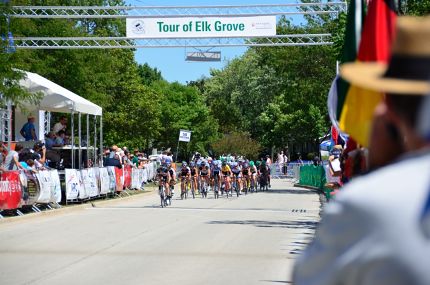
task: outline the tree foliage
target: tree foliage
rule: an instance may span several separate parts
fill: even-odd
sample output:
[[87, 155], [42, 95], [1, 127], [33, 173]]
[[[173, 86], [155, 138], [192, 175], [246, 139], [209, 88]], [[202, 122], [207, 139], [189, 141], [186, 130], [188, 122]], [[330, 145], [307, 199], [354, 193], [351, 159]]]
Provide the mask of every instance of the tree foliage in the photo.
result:
[[212, 144], [212, 148], [216, 155], [231, 154], [238, 154], [246, 156], [249, 159], [257, 159], [262, 147], [260, 143], [253, 139], [252, 139], [250, 134], [245, 132], [233, 132], [229, 134], [226, 134], [221, 138], [216, 141]]

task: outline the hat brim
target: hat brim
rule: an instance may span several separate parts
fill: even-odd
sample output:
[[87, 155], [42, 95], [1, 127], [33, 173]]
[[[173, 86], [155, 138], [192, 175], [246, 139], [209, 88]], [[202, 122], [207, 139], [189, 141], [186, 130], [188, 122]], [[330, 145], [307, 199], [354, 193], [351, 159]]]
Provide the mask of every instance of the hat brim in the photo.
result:
[[386, 93], [404, 95], [430, 95], [430, 81], [397, 79], [383, 77], [388, 67], [386, 64], [376, 63], [363, 63], [358, 62], [352, 63], [343, 64], [340, 69], [340, 73], [341, 77], [353, 85], [366, 89]]

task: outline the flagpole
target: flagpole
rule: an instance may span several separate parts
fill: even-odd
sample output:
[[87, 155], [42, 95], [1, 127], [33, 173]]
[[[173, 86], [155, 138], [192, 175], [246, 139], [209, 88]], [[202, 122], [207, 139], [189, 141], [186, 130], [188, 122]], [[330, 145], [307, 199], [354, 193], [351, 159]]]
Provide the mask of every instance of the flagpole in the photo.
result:
[[178, 138], [177, 150], [176, 151], [176, 155], [175, 162], [177, 162], [178, 155], [179, 149], [179, 144], [180, 140]]

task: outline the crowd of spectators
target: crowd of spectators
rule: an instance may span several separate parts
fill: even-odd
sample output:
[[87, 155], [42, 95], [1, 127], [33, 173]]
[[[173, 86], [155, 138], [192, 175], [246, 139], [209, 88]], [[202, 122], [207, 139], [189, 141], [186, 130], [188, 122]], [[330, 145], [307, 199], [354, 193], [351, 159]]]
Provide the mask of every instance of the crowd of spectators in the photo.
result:
[[128, 165], [134, 168], [143, 169], [150, 161], [144, 153], [136, 149], [132, 152], [129, 151], [127, 147], [119, 148], [116, 144], [107, 149], [104, 150], [103, 165], [106, 166], [114, 166], [120, 168], [126, 165]]

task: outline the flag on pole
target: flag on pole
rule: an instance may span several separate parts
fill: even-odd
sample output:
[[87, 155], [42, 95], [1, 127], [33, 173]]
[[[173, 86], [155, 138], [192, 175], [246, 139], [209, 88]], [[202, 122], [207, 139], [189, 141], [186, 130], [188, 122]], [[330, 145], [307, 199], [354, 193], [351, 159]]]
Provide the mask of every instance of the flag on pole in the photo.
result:
[[[396, 13], [394, 0], [373, 0], [369, 2], [368, 11], [364, 24], [357, 59], [358, 61], [367, 62], [371, 61], [376, 62], [387, 63], [390, 57], [390, 50], [395, 34]], [[339, 119], [339, 125], [340, 129], [349, 134], [362, 146], [368, 146], [368, 142], [371, 128], [373, 113], [377, 104], [383, 99], [383, 94], [378, 92], [370, 91], [354, 86], [348, 86], [339, 82], [338, 89], [338, 97], [337, 115]]]
[[[365, 0], [351, 0], [348, 9], [346, 27], [344, 39], [344, 46], [342, 52], [341, 61], [342, 63], [353, 62], [357, 59], [357, 55], [362, 31], [362, 25], [364, 21], [365, 11]], [[339, 128], [339, 119], [349, 87], [349, 84], [338, 76], [334, 80], [328, 96], [328, 108], [331, 121], [333, 126], [334, 126], [340, 131], [344, 131]]]

